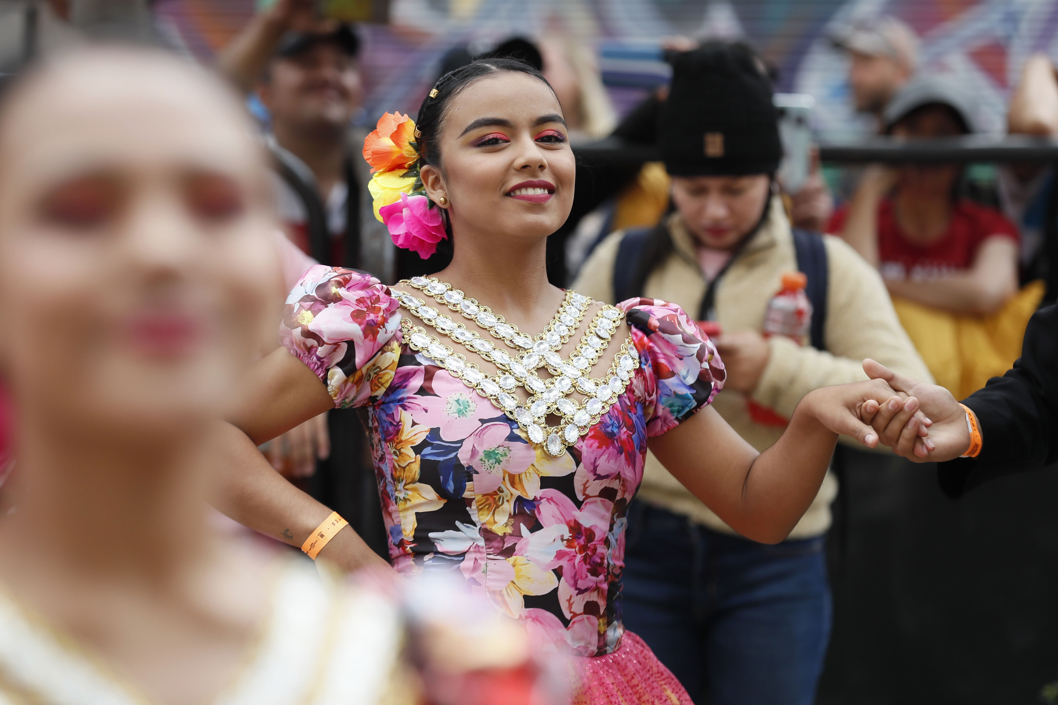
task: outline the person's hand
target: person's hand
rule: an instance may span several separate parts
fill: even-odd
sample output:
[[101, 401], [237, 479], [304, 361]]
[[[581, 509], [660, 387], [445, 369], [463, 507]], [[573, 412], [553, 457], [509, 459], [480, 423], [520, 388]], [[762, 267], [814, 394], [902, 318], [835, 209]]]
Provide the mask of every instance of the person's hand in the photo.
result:
[[767, 340], [757, 331], [748, 330], [719, 336], [715, 342], [727, 373], [725, 387], [749, 395], [756, 387], [770, 358], [770, 348]]
[[879, 433], [863, 420], [866, 408], [869, 404], [876, 408], [894, 399], [900, 402], [901, 410], [910, 405], [915, 410], [910, 412], [920, 435], [925, 436], [931, 423], [917, 408], [917, 401], [912, 397], [905, 398], [881, 378], [869, 381], [819, 388], [808, 394], [802, 402], [810, 413], [825, 427], [832, 432], [853, 437], [869, 448], [876, 448], [879, 442]]
[[[895, 373], [879, 363], [869, 359], [863, 363], [864, 371], [874, 380], [884, 381], [895, 390], [917, 400], [917, 406], [910, 408], [908, 402], [898, 408], [888, 403], [868, 404], [864, 406], [862, 418], [879, 436], [882, 443], [892, 448], [898, 455], [916, 462], [941, 462], [957, 458], [967, 451], [971, 440], [964, 411], [949, 391], [937, 385], [922, 383]], [[913, 412], [917, 408], [932, 422], [927, 437], [915, 432]]]
[[834, 201], [829, 188], [821, 173], [818, 149], [813, 147], [811, 158], [811, 170], [799, 191], [791, 196], [791, 222], [796, 227], [822, 233], [826, 228], [834, 209]]
[[333, 32], [337, 25], [334, 21], [320, 19], [317, 10], [317, 0], [277, 0], [265, 13], [265, 19], [282, 30], [309, 34]]
[[880, 164], [871, 164], [864, 170], [861, 180], [859, 188], [865, 189], [869, 189], [870, 193], [880, 198], [888, 194], [897, 185], [898, 174], [897, 170], [892, 167]]
[[329, 458], [330, 446], [326, 412], [303, 423], [271, 441], [266, 450], [266, 455], [274, 468], [288, 478], [303, 478], [312, 476], [315, 472], [317, 459], [322, 460]]
[[671, 35], [661, 39], [660, 44], [663, 50], [667, 51], [684, 53], [696, 50], [700, 47], [700, 42], [692, 38], [685, 35]]

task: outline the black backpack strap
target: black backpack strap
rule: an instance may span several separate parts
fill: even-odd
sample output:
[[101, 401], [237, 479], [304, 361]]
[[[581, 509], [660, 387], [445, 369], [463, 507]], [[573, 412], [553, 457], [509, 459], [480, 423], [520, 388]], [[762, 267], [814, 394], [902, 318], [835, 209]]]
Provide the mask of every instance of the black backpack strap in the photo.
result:
[[651, 229], [647, 228], [637, 228], [626, 231], [620, 241], [614, 265], [612, 282], [614, 302], [620, 302], [634, 297], [641, 293], [632, 290], [637, 268], [644, 252]]
[[361, 189], [354, 169], [352, 165], [352, 155], [348, 155], [343, 166], [347, 187], [346, 220], [345, 226], [344, 259], [342, 266], [353, 269], [363, 269], [361, 239]]
[[813, 309], [810, 333], [811, 345], [821, 351], [825, 350], [825, 323], [827, 312], [827, 300], [829, 273], [828, 268], [828, 260], [823, 236], [817, 233], [795, 228], [792, 232], [798, 266], [799, 270], [807, 276], [806, 292]]
[[282, 149], [272, 145], [271, 149], [278, 174], [296, 194], [305, 207], [308, 243], [310, 250], [309, 254], [321, 264], [340, 266], [340, 263], [331, 262], [330, 237], [325, 206], [320, 197], [315, 186], [311, 184], [299, 173], [299, 169], [287, 160]]

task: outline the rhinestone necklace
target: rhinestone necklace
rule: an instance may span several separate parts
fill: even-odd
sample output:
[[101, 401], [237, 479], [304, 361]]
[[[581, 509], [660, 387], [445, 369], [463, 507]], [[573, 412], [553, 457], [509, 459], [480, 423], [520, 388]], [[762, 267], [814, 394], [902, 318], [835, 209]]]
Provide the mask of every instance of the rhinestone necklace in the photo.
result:
[[[568, 363], [552, 349], [536, 352], [535, 346], [518, 360], [461, 324], [456, 323], [410, 294], [397, 292], [398, 302], [429, 325], [479, 356], [494, 363], [502, 372], [490, 377], [464, 356], [406, 318], [401, 323], [405, 342], [488, 399], [501, 411], [516, 421], [533, 444], [543, 446], [550, 456], [561, 456], [568, 446], [575, 444], [611, 407], [639, 366], [639, 359], [632, 346], [631, 336], [623, 342], [606, 376], [592, 379], [589, 374], [623, 317], [623, 312], [612, 306], [605, 306], [596, 317]], [[535, 369], [544, 364], [555, 377], [546, 381], [535, 374]], [[530, 396], [522, 405], [512, 392], [522, 385]], [[582, 404], [569, 397], [574, 387], [589, 398]], [[545, 418], [554, 412], [563, 419], [558, 426], [546, 425]], [[567, 302], [588, 299], [568, 291]], [[503, 324], [502, 317], [496, 316], [497, 322], [486, 321], [494, 326]], [[536, 342], [551, 330], [550, 325]], [[513, 325], [514, 336], [521, 335]]]
[[[567, 447], [575, 444], [610, 408], [626, 387], [639, 365], [638, 355], [630, 352], [633, 348], [631, 337], [624, 341], [605, 378], [579, 377], [577, 388], [591, 397], [582, 405], [560, 393], [560, 381], [569, 377], [554, 378], [552, 386], [545, 385], [543, 394], [534, 394], [522, 404], [510, 391], [514, 388], [511, 375], [488, 376], [474, 364], [422, 328], [405, 319], [401, 323], [405, 339], [410, 348], [423, 353], [436, 365], [443, 368], [488, 399], [505, 414], [516, 421], [534, 445], [543, 445], [549, 455], [557, 457], [563, 455]], [[553, 410], [562, 416], [562, 422], [554, 426], [546, 424], [545, 419]]]
[[421, 300], [399, 291], [397, 297], [401, 305], [435, 329], [474, 353], [492, 362], [515, 377], [514, 382], [506, 380], [505, 388], [510, 389], [519, 383], [531, 394], [543, 394], [547, 389], [546, 382], [535, 373], [538, 368], [544, 365], [558, 380], [556, 389], [564, 395], [571, 390], [574, 382], [586, 376], [602, 354], [620, 321], [623, 315], [617, 307], [607, 306], [597, 314], [568, 362], [551, 349], [539, 354], [534, 348], [517, 358], [495, 345], [489, 340], [453, 321], [448, 316], [441, 314]]
[[[401, 282], [421, 291], [486, 330], [494, 337], [505, 342], [509, 347], [525, 350], [531, 349], [540, 354], [549, 351], [557, 351], [566, 343], [579, 326], [592, 299], [568, 290], [563, 304], [544, 330], [534, 338], [520, 332], [516, 325], [507, 322], [503, 316], [495, 313], [489, 308], [468, 297], [460, 290], [434, 277], [416, 277]], [[424, 318], [431, 326], [433, 322]]]

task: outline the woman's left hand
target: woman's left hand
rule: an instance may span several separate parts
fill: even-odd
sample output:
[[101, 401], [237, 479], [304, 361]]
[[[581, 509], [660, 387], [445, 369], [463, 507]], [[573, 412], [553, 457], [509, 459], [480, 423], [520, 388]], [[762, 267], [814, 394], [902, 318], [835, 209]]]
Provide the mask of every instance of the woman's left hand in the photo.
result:
[[864, 405], [871, 401], [879, 406], [896, 398], [905, 410], [915, 414], [906, 426], [923, 438], [927, 437], [929, 426], [933, 423], [921, 411], [919, 401], [914, 397], [910, 397], [894, 390], [881, 379], [863, 382], [820, 388], [808, 394], [802, 402], [806, 411], [831, 432], [855, 438], [869, 448], [875, 448], [879, 441], [878, 435], [869, 424], [864, 422]]

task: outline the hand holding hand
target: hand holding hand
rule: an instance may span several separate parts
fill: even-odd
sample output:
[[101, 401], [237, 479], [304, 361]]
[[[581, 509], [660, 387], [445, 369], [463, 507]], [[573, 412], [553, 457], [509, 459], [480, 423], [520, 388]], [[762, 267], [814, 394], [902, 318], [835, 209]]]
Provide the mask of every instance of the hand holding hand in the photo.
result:
[[[874, 380], [884, 381], [896, 391], [910, 396], [902, 406], [893, 404], [889, 401], [864, 404], [861, 418], [865, 423], [869, 423], [884, 445], [891, 447], [897, 455], [916, 462], [940, 462], [957, 458], [967, 451], [971, 441], [964, 411], [949, 391], [940, 386], [922, 383], [895, 373], [879, 363], [868, 359], [863, 366], [866, 373]], [[915, 419], [919, 410], [931, 421], [927, 437], [915, 431]]]
[[767, 340], [758, 331], [748, 330], [719, 336], [715, 342], [727, 372], [725, 387], [750, 395], [756, 387], [770, 358], [770, 348]]
[[877, 408], [895, 398], [900, 401], [901, 411], [910, 406], [907, 412], [915, 423], [915, 437], [925, 437], [932, 422], [918, 408], [918, 401], [910, 397], [906, 399], [883, 380], [877, 379], [870, 381], [820, 388], [807, 395], [802, 403], [807, 403], [810, 411], [820, 423], [832, 432], [853, 437], [871, 449], [878, 446], [880, 435], [863, 417], [871, 415], [865, 413], [865, 408]]

